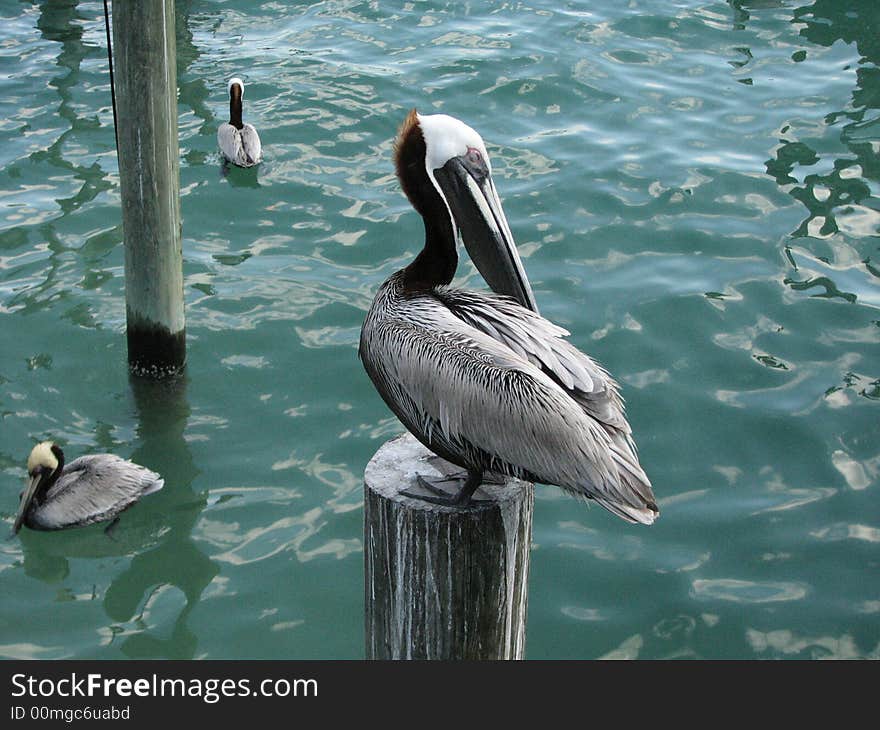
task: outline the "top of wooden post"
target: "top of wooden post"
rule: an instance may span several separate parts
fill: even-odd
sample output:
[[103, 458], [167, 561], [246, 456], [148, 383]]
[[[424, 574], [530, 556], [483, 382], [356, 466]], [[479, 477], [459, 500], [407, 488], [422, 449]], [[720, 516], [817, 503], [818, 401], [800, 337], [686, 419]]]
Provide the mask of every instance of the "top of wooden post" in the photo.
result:
[[[365, 468], [365, 480], [367, 487], [380, 496], [401, 503], [410, 509], [444, 513], [457, 512], [477, 512], [522, 501], [529, 483], [508, 477], [503, 484], [482, 484], [473, 495], [470, 503], [466, 507], [441, 505], [400, 494], [401, 490], [427, 494], [418, 483], [416, 477], [421, 476], [432, 481], [451, 474], [461, 474], [464, 470], [434, 454], [409, 433], [405, 433], [383, 444]], [[457, 492], [461, 484], [453, 482], [447, 487], [451, 497]]]

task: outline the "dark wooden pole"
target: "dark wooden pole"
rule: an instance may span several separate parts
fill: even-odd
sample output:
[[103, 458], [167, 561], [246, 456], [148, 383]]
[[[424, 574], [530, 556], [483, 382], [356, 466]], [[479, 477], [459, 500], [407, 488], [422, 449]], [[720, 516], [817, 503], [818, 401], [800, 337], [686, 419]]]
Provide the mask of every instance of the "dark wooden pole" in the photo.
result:
[[118, 114], [117, 131], [125, 257], [128, 359], [133, 374], [160, 377], [177, 374], [185, 365], [185, 324], [183, 299], [182, 248], [179, 189], [179, 164], [174, 1], [170, 0], [112, 0], [114, 78]]
[[433, 478], [459, 469], [433, 455], [409, 433], [385, 443], [368, 464], [365, 474], [365, 595], [366, 652], [367, 659], [520, 659], [524, 657], [528, 575], [533, 503], [533, 485], [513, 479], [501, 485], [482, 485], [473, 496], [478, 501], [465, 508], [441, 506], [399, 495], [401, 490], [418, 490], [416, 475]]

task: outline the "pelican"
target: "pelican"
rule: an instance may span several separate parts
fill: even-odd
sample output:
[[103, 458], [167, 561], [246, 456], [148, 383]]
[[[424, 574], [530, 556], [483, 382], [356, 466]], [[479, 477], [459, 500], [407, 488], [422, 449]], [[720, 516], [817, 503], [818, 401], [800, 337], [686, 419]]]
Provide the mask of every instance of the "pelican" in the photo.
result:
[[262, 158], [262, 148], [260, 139], [256, 129], [251, 124], [242, 122], [242, 100], [244, 92], [244, 83], [240, 78], [234, 77], [228, 81], [228, 92], [230, 96], [230, 119], [228, 123], [221, 124], [218, 130], [217, 137], [219, 146], [225, 158], [234, 164], [243, 167], [250, 167], [259, 163]]
[[[410, 265], [392, 275], [380, 286], [362, 327], [358, 354], [377, 391], [406, 428], [431, 451], [466, 471], [459, 491], [453, 496], [421, 477], [418, 481], [433, 494], [403, 493], [435, 503], [466, 506], [487, 473], [558, 486], [596, 503], [628, 522], [650, 524], [660, 515], [649, 480], [640, 464], [617, 384], [604, 368], [564, 339], [570, 333], [540, 316], [492, 179], [489, 157], [480, 135], [462, 121], [446, 115], [422, 115], [413, 109], [401, 126], [395, 144], [395, 167], [402, 189], [425, 223], [425, 246]], [[458, 235], [493, 293], [449, 287], [456, 270]]]
[[51, 441], [38, 443], [32, 450], [27, 463], [29, 482], [21, 497], [20, 505], [13, 525], [13, 535], [17, 533], [23, 524], [38, 530], [55, 530], [114, 519], [143, 496], [161, 490], [165, 481], [153, 471], [111, 454], [84, 455], [74, 460], [66, 466], [62, 449]]

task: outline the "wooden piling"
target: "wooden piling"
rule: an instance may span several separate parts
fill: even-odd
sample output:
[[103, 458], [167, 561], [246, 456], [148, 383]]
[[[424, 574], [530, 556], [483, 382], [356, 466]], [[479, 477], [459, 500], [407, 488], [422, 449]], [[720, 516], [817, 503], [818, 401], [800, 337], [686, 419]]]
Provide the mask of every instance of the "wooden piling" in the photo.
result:
[[482, 485], [467, 508], [441, 506], [400, 495], [400, 490], [417, 491], [416, 474], [430, 479], [461, 470], [433, 455], [409, 433], [385, 443], [369, 463], [365, 472], [365, 609], [366, 655], [367, 659], [522, 659], [524, 655], [529, 559], [534, 488], [529, 483], [509, 479], [504, 485]]
[[170, 0], [145, 0], [138, 2], [112, 0], [112, 10], [114, 75], [118, 120], [117, 131], [125, 257], [128, 359], [132, 374], [162, 377], [178, 373], [185, 365], [185, 324], [183, 299], [182, 245], [179, 192], [179, 162], [174, 1]]

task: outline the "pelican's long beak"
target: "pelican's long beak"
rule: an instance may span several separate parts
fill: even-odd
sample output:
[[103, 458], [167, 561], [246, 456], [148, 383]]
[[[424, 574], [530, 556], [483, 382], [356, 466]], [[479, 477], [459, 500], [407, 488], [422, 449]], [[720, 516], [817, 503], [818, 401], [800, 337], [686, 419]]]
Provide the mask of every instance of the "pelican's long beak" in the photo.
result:
[[27, 487], [22, 494], [18, 511], [16, 515], [13, 527], [12, 535], [15, 535], [20, 529], [32, 501], [44, 476], [42, 469], [34, 475], [30, 476]]
[[443, 193], [470, 257], [487, 283], [493, 291], [513, 297], [523, 306], [537, 313], [537, 306], [490, 173], [482, 161], [475, 162], [465, 156], [451, 158], [442, 168], [434, 170], [434, 175]]

